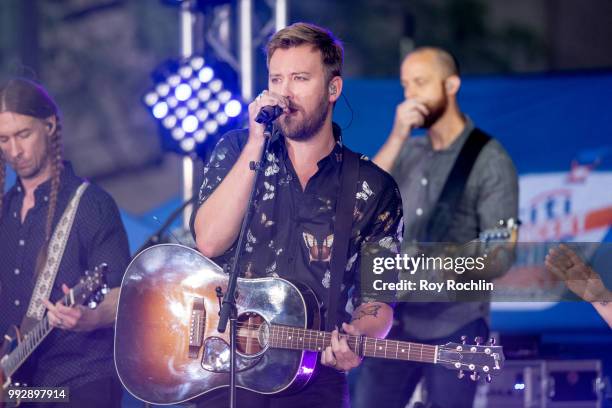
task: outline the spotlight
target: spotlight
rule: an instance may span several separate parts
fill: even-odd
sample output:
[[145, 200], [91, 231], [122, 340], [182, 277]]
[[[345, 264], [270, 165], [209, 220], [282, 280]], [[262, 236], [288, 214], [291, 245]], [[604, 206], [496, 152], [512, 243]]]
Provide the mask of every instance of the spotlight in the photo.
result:
[[200, 70], [198, 76], [199, 80], [203, 83], [206, 83], [210, 81], [214, 76], [214, 71], [209, 67], [204, 67], [204, 68]]
[[224, 110], [227, 115], [227, 116], [232, 118], [236, 117], [241, 113], [242, 109], [242, 105], [239, 101], [235, 100], [231, 100], [225, 105]]
[[189, 84], [181, 83], [181, 84], [177, 86], [174, 92], [175, 95], [178, 101], [185, 101], [190, 98], [192, 93], [192, 89]]
[[240, 101], [240, 96], [236, 93], [237, 81], [229, 65], [219, 63], [211, 67], [203, 56], [193, 56], [185, 59], [169, 61], [158, 68], [154, 74], [155, 85], [143, 95], [143, 101], [154, 117], [160, 121], [164, 136], [162, 146], [183, 154], [190, 154], [199, 150], [209, 137], [215, 137], [240, 124], [242, 113], [246, 111]]
[[153, 113], [154, 117], [158, 119], [162, 119], [167, 115], [169, 110], [168, 106], [166, 102], [159, 102], [153, 106]]
[[192, 133], [198, 128], [198, 124], [199, 124], [198, 120], [195, 116], [191, 115], [189, 115], [182, 121], [182, 125], [181, 125], [184, 131], [188, 133]]

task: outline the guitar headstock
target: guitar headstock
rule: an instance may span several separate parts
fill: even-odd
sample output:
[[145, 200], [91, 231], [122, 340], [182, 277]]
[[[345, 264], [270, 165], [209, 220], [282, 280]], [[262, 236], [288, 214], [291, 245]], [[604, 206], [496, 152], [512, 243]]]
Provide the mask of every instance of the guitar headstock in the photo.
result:
[[108, 266], [105, 262], [97, 266], [91, 271], [89, 270], [85, 271], [84, 276], [80, 278], [79, 283], [72, 288], [69, 294], [65, 295], [64, 302], [67, 306], [72, 306], [76, 304], [83, 304], [87, 302], [88, 306], [93, 309], [103, 300], [105, 294], [108, 293], [108, 288], [106, 284], [105, 276], [108, 270]]
[[504, 242], [515, 243], [518, 238], [518, 228], [520, 225], [520, 221], [513, 218], [499, 221], [499, 226], [491, 229], [484, 230], [479, 234], [478, 241], [485, 243]]
[[476, 382], [483, 374], [487, 382], [491, 382], [491, 377], [498, 374], [502, 369], [505, 358], [503, 352], [503, 346], [495, 346], [495, 339], [491, 339], [485, 344], [481, 344], [482, 340], [479, 336], [475, 340], [475, 344], [466, 344], [466, 337], [462, 336], [462, 343], [448, 343], [444, 345], [438, 346], [437, 363], [454, 370], [459, 370], [458, 378], [463, 378], [466, 372], [471, 372], [470, 378]]

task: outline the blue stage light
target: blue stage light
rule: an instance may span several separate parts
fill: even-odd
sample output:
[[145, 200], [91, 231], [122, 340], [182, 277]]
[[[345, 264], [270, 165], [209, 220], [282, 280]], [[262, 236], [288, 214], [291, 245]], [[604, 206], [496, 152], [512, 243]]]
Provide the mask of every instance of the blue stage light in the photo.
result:
[[[157, 69], [154, 75], [156, 83], [143, 97], [143, 101], [154, 117], [161, 121], [164, 138], [163, 146], [177, 152], [189, 154], [199, 150], [209, 137], [216, 137], [233, 127], [237, 127], [244, 118], [242, 114], [245, 110], [238, 95], [231, 92], [237, 88], [237, 79], [228, 74], [232, 69], [219, 63], [214, 67], [208, 66], [203, 56], [195, 56], [177, 61], [169, 61]], [[226, 86], [233, 83], [233, 87]]]
[[162, 119], [167, 115], [169, 110], [168, 106], [166, 102], [157, 102], [153, 107], [153, 115], [158, 119]]
[[209, 67], [204, 67], [204, 68], [200, 70], [198, 76], [199, 80], [203, 83], [208, 83], [214, 76], [214, 71]]
[[198, 118], [192, 115], [188, 115], [182, 122], [182, 125], [181, 125], [184, 131], [188, 133], [193, 133], [198, 127], [199, 123]]
[[181, 84], [177, 86], [174, 92], [176, 98], [180, 101], [185, 101], [189, 99], [191, 97], [192, 93], [192, 89], [190, 85], [185, 83], [181, 83]]
[[228, 117], [233, 118], [239, 116], [242, 111], [242, 105], [239, 101], [235, 100], [231, 100], [225, 105], [224, 110]]

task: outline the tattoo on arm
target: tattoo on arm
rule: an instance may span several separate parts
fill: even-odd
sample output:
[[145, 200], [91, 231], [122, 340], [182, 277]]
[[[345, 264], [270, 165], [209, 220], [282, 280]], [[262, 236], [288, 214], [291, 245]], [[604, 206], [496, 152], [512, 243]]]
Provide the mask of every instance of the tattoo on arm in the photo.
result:
[[353, 315], [353, 319], [351, 320], [355, 321], [361, 319], [362, 317], [369, 316], [377, 317], [378, 315], [379, 309], [383, 306], [379, 305], [368, 305], [355, 312]]

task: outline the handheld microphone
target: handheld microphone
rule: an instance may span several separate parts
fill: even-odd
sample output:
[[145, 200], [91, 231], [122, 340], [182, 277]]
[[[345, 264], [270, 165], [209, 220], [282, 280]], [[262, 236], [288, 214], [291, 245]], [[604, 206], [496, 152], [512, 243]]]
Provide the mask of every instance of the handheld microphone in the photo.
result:
[[256, 122], [262, 124], [270, 124], [283, 114], [283, 110], [279, 105], [272, 106], [268, 105], [261, 108], [255, 119]]

